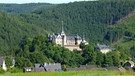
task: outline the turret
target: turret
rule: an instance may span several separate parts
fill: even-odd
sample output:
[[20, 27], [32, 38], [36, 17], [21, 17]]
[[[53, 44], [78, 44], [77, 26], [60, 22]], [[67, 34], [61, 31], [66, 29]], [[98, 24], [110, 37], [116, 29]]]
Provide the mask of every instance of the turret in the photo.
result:
[[63, 22], [62, 20], [62, 23], [61, 31], [62, 41], [62, 46], [66, 45], [66, 34], [64, 33]]
[[63, 20], [62, 22], [61, 33], [61, 35], [65, 35], [63, 25]]
[[85, 35], [83, 35], [82, 42], [83, 43], [84, 43], [85, 45], [89, 43], [85, 40]]

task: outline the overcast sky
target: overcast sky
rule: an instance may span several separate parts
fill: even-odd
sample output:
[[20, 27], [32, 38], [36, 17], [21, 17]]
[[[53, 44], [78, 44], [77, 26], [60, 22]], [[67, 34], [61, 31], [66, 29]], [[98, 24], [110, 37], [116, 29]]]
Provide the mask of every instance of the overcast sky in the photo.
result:
[[61, 3], [67, 3], [77, 1], [89, 1], [87, 0], [0, 0], [0, 3], [16, 3], [20, 4], [25, 3], [52, 3], [56, 4]]

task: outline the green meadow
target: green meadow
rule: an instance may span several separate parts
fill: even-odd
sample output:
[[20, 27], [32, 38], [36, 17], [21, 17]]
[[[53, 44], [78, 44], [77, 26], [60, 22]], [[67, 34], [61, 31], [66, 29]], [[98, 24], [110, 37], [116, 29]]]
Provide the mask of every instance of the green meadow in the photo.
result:
[[42, 72], [38, 73], [40, 72], [32, 73], [12, 73], [0, 74], [0, 76], [135, 76], [135, 73], [133, 72], [126, 72], [112, 71], [73, 71], [71, 72]]

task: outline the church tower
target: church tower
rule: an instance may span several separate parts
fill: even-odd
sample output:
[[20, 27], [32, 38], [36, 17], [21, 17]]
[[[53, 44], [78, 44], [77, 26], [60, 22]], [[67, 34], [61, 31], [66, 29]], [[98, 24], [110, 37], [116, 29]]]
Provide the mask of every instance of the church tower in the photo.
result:
[[85, 39], [85, 35], [83, 33], [82, 44], [83, 42], [86, 46], [88, 43]]
[[66, 34], [64, 33], [63, 22], [62, 20], [62, 23], [61, 31], [62, 41], [62, 46], [66, 45]]

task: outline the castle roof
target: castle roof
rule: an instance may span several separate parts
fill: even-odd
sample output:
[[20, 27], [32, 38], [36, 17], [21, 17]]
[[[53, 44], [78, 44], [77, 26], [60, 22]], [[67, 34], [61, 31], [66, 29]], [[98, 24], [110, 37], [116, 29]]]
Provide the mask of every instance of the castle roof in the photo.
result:
[[69, 40], [75, 40], [76, 37], [78, 39], [76, 40], [81, 40], [83, 39], [79, 36], [66, 36], [66, 39]]
[[59, 33], [54, 35], [56, 39], [57, 38], [62, 38], [60, 34]]
[[98, 45], [97, 48], [101, 49], [99, 50], [104, 49], [110, 49], [110, 47], [106, 45]]
[[66, 36], [66, 39], [69, 40], [75, 40], [75, 37], [73, 36]]

